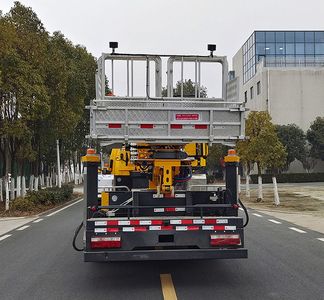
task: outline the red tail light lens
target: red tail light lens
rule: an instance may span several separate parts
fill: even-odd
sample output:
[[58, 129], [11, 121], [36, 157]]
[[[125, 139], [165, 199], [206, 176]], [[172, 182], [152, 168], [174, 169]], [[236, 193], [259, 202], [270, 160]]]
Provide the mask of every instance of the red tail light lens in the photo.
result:
[[91, 247], [92, 249], [99, 248], [120, 248], [121, 246], [121, 237], [117, 237], [113, 236], [115, 237], [92, 237], [91, 240]]
[[213, 246], [226, 246], [241, 245], [241, 241], [240, 236], [239, 234], [217, 234], [210, 236], [210, 245]]

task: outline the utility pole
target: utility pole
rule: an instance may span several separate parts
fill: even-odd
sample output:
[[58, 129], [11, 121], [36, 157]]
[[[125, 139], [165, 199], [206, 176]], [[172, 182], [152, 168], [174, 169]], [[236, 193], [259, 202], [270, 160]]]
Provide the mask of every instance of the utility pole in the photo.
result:
[[59, 140], [56, 140], [57, 148], [57, 163], [58, 179], [58, 187], [61, 188], [61, 176], [60, 161], [59, 143]]

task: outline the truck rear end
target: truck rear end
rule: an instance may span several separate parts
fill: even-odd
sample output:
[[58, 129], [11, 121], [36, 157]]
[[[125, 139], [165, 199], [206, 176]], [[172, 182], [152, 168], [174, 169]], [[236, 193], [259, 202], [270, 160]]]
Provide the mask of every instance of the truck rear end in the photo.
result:
[[[113, 178], [113, 185], [107, 189], [101, 189], [98, 198], [98, 169], [102, 169], [100, 158], [92, 149], [83, 157], [84, 177], [85, 212], [83, 221], [84, 233], [84, 261], [162, 260], [181, 259], [247, 258], [247, 250], [244, 245], [244, 223], [238, 209], [240, 204], [237, 192], [239, 159], [232, 149], [225, 158], [226, 179], [225, 185], [189, 184], [194, 174], [200, 173], [205, 169], [209, 146], [218, 143], [234, 146], [236, 141], [244, 139], [244, 103], [230, 101], [226, 101], [227, 74], [228, 70], [226, 57], [213, 55], [214, 47], [209, 47], [211, 56], [170, 55], [167, 64], [167, 95], [162, 95], [162, 59], [166, 55], [122, 54], [103, 54], [98, 61], [98, 72], [96, 76], [96, 99], [90, 102], [90, 140], [96, 140], [103, 147], [112, 146], [107, 171]], [[222, 98], [202, 98], [200, 94], [201, 64], [222, 64]], [[138, 61], [146, 63], [146, 71], [145, 96], [136, 98], [133, 93], [133, 66]], [[125, 62], [126, 69], [127, 96], [116, 96], [114, 88], [114, 61]], [[195, 74], [193, 95], [184, 96], [183, 73], [184, 63], [192, 64]], [[174, 95], [173, 80], [175, 63], [181, 66], [181, 95]], [[112, 90], [107, 96], [105, 88], [107, 60], [112, 68], [109, 72]], [[149, 81], [154, 76], [154, 97], [150, 95], [152, 88]], [[152, 73], [152, 65], [156, 65]]]

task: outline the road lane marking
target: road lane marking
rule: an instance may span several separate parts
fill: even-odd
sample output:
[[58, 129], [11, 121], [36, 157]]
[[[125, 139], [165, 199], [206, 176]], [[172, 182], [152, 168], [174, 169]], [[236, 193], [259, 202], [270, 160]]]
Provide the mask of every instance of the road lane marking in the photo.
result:
[[269, 221], [276, 224], [283, 224], [280, 222], [272, 219], [268, 219], [268, 221]]
[[27, 225], [23, 226], [15, 230], [20, 231], [24, 230], [29, 227], [30, 227], [30, 225]]
[[4, 235], [0, 237], [0, 241], [1, 241], [11, 236], [11, 234], [7, 234], [5, 235]]
[[289, 229], [293, 230], [300, 233], [306, 233], [306, 232], [300, 229], [293, 227], [289, 227]]
[[255, 213], [253, 213], [253, 215], [261, 218], [264, 217], [262, 215]]
[[49, 214], [46, 216], [48, 217], [52, 216], [72, 206], [82, 201], [83, 201], [83, 199], [79, 199], [79, 200], [68, 205], [64, 207]]
[[318, 240], [324, 242], [324, 238], [317, 238]]
[[42, 221], [44, 219], [38, 219], [34, 221], [32, 222], [34, 223], [38, 223]]
[[177, 300], [177, 298], [171, 275], [172, 274], [160, 274], [160, 278], [161, 282], [163, 296], [164, 300]]

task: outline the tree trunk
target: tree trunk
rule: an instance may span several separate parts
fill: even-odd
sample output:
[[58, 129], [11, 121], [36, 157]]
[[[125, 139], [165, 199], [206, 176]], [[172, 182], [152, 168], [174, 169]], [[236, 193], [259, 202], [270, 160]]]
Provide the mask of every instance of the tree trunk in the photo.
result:
[[246, 197], [250, 198], [250, 176], [248, 172], [246, 174]]
[[258, 169], [258, 193], [257, 202], [261, 202], [263, 199], [263, 191], [262, 182], [261, 169], [259, 165], [259, 164], [257, 165]]
[[272, 181], [273, 181], [274, 195], [274, 202], [276, 206], [279, 206], [280, 204], [280, 200], [278, 190], [276, 178], [273, 174]]

